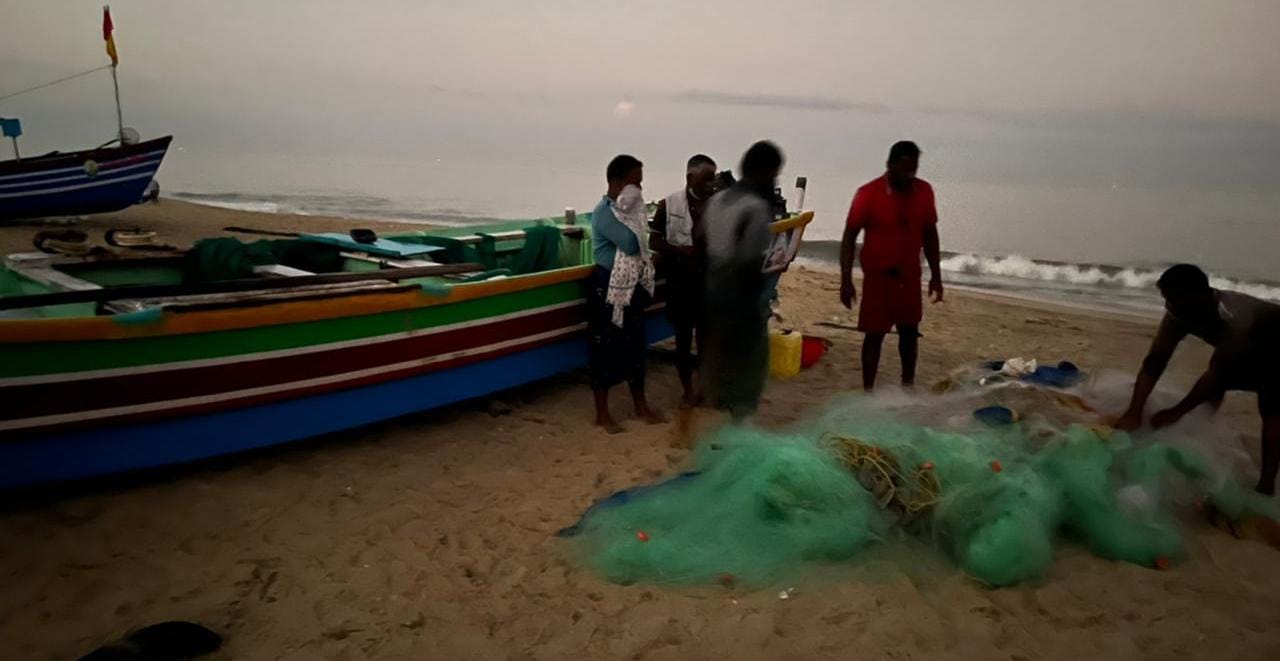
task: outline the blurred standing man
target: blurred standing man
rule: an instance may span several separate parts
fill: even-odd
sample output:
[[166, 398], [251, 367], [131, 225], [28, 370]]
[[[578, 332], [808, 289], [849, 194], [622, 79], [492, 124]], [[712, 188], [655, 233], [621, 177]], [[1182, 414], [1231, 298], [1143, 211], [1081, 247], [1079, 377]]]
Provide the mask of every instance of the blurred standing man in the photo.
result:
[[687, 161], [686, 186], [659, 202], [652, 223], [651, 247], [662, 256], [667, 286], [667, 313], [675, 331], [677, 362], [685, 406], [694, 406], [699, 402], [693, 382], [694, 361], [692, 351], [696, 337], [701, 352], [701, 340], [697, 322], [700, 315], [706, 274], [706, 237], [703, 216], [708, 200], [715, 191], [716, 163], [707, 155], [697, 154]]
[[922, 318], [921, 271], [920, 257], [922, 250], [932, 273], [927, 289], [937, 303], [944, 299], [940, 267], [940, 249], [934, 193], [929, 183], [916, 177], [921, 152], [914, 142], [900, 141], [891, 146], [886, 173], [858, 188], [849, 212], [841, 250], [841, 303], [850, 310], [857, 294], [852, 277], [858, 235], [865, 230], [866, 236], [860, 256], [863, 275], [863, 294], [859, 312], [858, 329], [865, 334], [862, 350], [863, 389], [871, 391], [875, 384], [884, 337], [895, 325], [898, 331], [903, 385], [909, 387], [914, 384], [918, 350], [918, 328]]
[[771, 245], [770, 224], [773, 220], [772, 201], [777, 178], [783, 165], [783, 154], [772, 142], [762, 141], [751, 146], [743, 156], [741, 164], [742, 179], [731, 188], [715, 195], [708, 204], [705, 214], [708, 259], [704, 309], [704, 355], [700, 376], [711, 403], [717, 408], [729, 411], [736, 422], [756, 412], [765, 383], [768, 367], [767, 321], [770, 315], [765, 260]]

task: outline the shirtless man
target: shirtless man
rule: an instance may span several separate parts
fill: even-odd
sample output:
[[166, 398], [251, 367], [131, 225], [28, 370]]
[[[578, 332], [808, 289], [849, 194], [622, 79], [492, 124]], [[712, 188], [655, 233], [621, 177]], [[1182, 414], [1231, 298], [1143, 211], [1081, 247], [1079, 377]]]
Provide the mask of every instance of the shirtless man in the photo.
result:
[[1114, 424], [1117, 429], [1132, 430], [1141, 426], [1146, 403], [1179, 343], [1188, 335], [1194, 335], [1214, 347], [1208, 368], [1185, 397], [1173, 407], [1154, 414], [1150, 420], [1151, 427], [1157, 429], [1175, 424], [1184, 416], [1202, 404], [1220, 405], [1226, 390], [1256, 392], [1262, 421], [1262, 468], [1256, 491], [1266, 495], [1274, 495], [1277, 470], [1280, 465], [1280, 306], [1238, 292], [1213, 289], [1204, 271], [1189, 263], [1170, 267], [1160, 278], [1157, 285], [1166, 303], [1166, 313], [1137, 378], [1129, 408]]

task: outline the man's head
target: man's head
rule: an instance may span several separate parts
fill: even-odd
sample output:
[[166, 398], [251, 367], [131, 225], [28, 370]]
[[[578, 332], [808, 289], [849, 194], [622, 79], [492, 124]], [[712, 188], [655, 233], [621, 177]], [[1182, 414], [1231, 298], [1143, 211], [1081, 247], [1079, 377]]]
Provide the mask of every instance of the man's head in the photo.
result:
[[698, 154], [688, 159], [686, 174], [686, 187], [694, 196], [700, 199], [706, 199], [715, 191], [716, 163], [710, 157], [703, 154]]
[[889, 182], [895, 189], [902, 189], [910, 187], [916, 176], [921, 152], [918, 146], [913, 141], [900, 141], [893, 144], [890, 150], [886, 165]]
[[1167, 311], [1175, 317], [1189, 322], [1210, 321], [1218, 318], [1217, 301], [1207, 275], [1199, 268], [1190, 264], [1178, 264], [1166, 270], [1158, 280], [1157, 286], [1165, 300]]
[[718, 173], [715, 178], [714, 187], [715, 191], [726, 190], [733, 187], [737, 183], [733, 173], [729, 170], [725, 170]]
[[606, 176], [611, 196], [616, 196], [625, 186], [633, 184], [640, 187], [643, 177], [643, 164], [633, 156], [624, 154], [617, 156], [611, 160], [606, 169]]
[[771, 198], [776, 181], [784, 162], [783, 154], [777, 146], [768, 141], [759, 141], [751, 146], [743, 156], [740, 167], [743, 181], [766, 196]]

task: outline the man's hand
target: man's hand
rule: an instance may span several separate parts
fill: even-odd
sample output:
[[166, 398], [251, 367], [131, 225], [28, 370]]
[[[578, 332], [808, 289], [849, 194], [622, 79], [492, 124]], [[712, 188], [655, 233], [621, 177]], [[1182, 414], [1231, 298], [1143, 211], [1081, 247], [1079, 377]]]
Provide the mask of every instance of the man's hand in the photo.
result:
[[1176, 424], [1183, 417], [1184, 413], [1180, 411], [1176, 408], [1165, 409], [1152, 416], [1150, 422], [1152, 429], [1161, 429]]
[[857, 301], [857, 294], [856, 289], [851, 279], [842, 280], [840, 295], [840, 300], [844, 307], [851, 310], [853, 302]]
[[1115, 429], [1123, 431], [1134, 431], [1142, 425], [1142, 415], [1140, 411], [1127, 411], [1112, 422], [1111, 426]]
[[928, 292], [933, 298], [933, 303], [939, 303], [943, 301], [944, 291], [941, 276], [933, 275], [928, 284]]

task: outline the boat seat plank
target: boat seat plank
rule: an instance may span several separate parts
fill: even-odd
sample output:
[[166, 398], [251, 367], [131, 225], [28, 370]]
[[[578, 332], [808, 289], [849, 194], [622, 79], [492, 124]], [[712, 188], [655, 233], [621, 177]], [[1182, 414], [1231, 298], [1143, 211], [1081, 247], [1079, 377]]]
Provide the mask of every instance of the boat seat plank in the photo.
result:
[[[454, 237], [459, 241], [469, 244], [478, 243], [482, 241], [487, 237], [491, 238], [497, 241], [504, 241], [521, 239], [525, 238], [526, 233], [522, 230], [513, 230], [509, 231], [492, 233], [480, 233], [469, 235]], [[564, 236], [572, 238], [581, 238], [584, 233], [582, 227], [558, 226]]]
[[286, 277], [310, 275], [314, 275], [313, 272], [295, 268], [279, 264], [266, 264], [253, 267], [253, 274], [274, 277]]
[[86, 291], [102, 289], [101, 285], [78, 278], [49, 267], [15, 267], [11, 266], [10, 271], [38, 283], [60, 291]]
[[349, 259], [364, 262], [376, 264], [383, 268], [411, 268], [431, 266], [439, 263], [421, 259], [397, 259], [381, 257], [362, 252], [341, 252], [339, 256]]
[[300, 238], [305, 241], [326, 244], [352, 251], [356, 251], [396, 258], [410, 257], [429, 254], [444, 250], [442, 247], [420, 244], [406, 243], [390, 239], [384, 239], [380, 238], [371, 244], [357, 242], [347, 234], [335, 233], [302, 234]]

